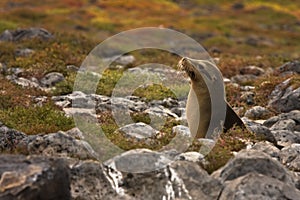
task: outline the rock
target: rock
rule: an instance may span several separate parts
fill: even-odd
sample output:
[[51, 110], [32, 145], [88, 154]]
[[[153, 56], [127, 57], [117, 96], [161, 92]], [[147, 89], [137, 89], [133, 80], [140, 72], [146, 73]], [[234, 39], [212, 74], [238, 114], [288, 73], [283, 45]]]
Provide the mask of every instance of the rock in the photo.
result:
[[37, 79], [33, 78], [32, 79], [32, 80], [27, 79], [22, 77], [16, 77], [12, 79], [9, 79], [14, 83], [23, 87], [29, 87], [36, 88], [40, 88], [40, 86]]
[[296, 60], [294, 61], [290, 61], [286, 63], [285, 63], [277, 69], [280, 73], [289, 72], [295, 72], [299, 74], [300, 72], [300, 61]]
[[16, 67], [12, 67], [7, 69], [7, 73], [10, 74], [17, 76], [21, 76], [21, 75], [24, 71], [24, 69]]
[[[93, 161], [82, 161], [71, 166], [71, 193], [72, 199], [96, 200], [100, 199], [107, 200], [122, 199], [118, 193], [121, 193], [120, 188], [119, 190], [117, 181], [107, 174], [111, 173], [109, 168], [103, 167], [100, 163]], [[127, 198], [128, 200], [131, 198]], [[125, 200], [125, 196], [124, 199]]]
[[116, 63], [126, 66], [133, 63], [135, 61], [135, 57], [132, 55], [124, 55], [120, 57], [116, 60], [115, 61]]
[[200, 154], [202, 153], [194, 152], [186, 152], [182, 153], [176, 157], [176, 160], [187, 161], [196, 163], [200, 163], [204, 161], [204, 155]]
[[111, 62], [116, 62], [114, 63], [126, 66], [133, 63], [135, 61], [135, 57], [132, 55], [124, 55], [119, 57], [113, 56], [114, 57], [104, 59], [104, 61], [108, 63]]
[[231, 80], [233, 83], [237, 83], [242, 85], [247, 84], [250, 82], [253, 82], [257, 77], [257, 76], [249, 74], [245, 75], [237, 75], [232, 77]]
[[277, 142], [274, 136], [271, 132], [267, 127], [263, 125], [252, 121], [244, 117], [242, 119], [243, 121], [246, 125], [248, 129], [249, 130], [254, 133], [258, 137], [266, 140], [276, 145], [277, 145]]
[[21, 153], [33, 155], [40, 155], [60, 157], [70, 157], [84, 160], [85, 159], [93, 159], [96, 157], [95, 153], [91, 147], [88, 143], [82, 140], [78, 140], [72, 137], [61, 131], [57, 133], [53, 133], [45, 135], [39, 134], [41, 135], [31, 135], [25, 138], [19, 143], [17, 147], [21, 152]]
[[74, 128], [73, 128], [65, 132], [66, 134], [74, 138], [79, 140], [83, 140], [84, 138], [84, 134], [79, 130], [80, 129], [76, 127]]
[[146, 124], [142, 122], [138, 122], [138, 123], [129, 124], [122, 127], [117, 130], [117, 131], [122, 132], [126, 135], [130, 137], [132, 137], [138, 139], [144, 139], [148, 138], [153, 137], [158, 133], [158, 131], [154, 129], [149, 125]]
[[[112, 170], [107, 173], [108, 177], [115, 177], [114, 181], [115, 185], [119, 192], [125, 192], [123, 193], [129, 195], [134, 199], [142, 199], [146, 200], [159, 199], [216, 199], [221, 191], [221, 185], [219, 181], [209, 176], [207, 172], [194, 163], [185, 161], [175, 161], [171, 163], [162, 153], [154, 152], [147, 150], [132, 150], [114, 158], [104, 165]], [[143, 173], [140, 172], [144, 169]]]
[[226, 199], [234, 200], [259, 199], [257, 200], [273, 199], [275, 200], [280, 199], [284, 199], [295, 200], [299, 199], [300, 191], [293, 186], [280, 181], [278, 179], [253, 172], [233, 180], [226, 184], [225, 188], [223, 189], [219, 199], [222, 200], [228, 200]]
[[285, 130], [294, 131], [295, 125], [296, 127], [296, 122], [294, 120], [290, 119], [285, 119], [287, 120], [280, 120], [275, 123], [275, 125], [274, 123], [270, 129], [271, 130]]
[[263, 124], [264, 126], [271, 127], [276, 123], [279, 121], [286, 120], [290, 119], [296, 122], [296, 125], [300, 125], [300, 110], [294, 110], [287, 113], [282, 113], [277, 116], [272, 117], [266, 120]]
[[259, 67], [253, 66], [247, 66], [242, 68], [241, 67], [240, 72], [243, 76], [244, 75], [248, 74], [249, 75], [261, 76], [262, 75], [265, 73], [265, 70]]
[[273, 159], [265, 153], [255, 150], [242, 150], [231, 160], [223, 167], [217, 171], [213, 173], [213, 177], [219, 177], [223, 183], [226, 181], [230, 181], [246, 175], [250, 173], [258, 173], [271, 178], [274, 178], [282, 182], [290, 185], [294, 185], [294, 177], [281, 165], [279, 161]]
[[16, 148], [16, 147], [22, 139], [23, 140], [26, 136], [27, 135], [23, 133], [13, 129], [11, 129], [7, 127], [0, 122], [0, 153], [11, 153], [15, 152]]
[[180, 125], [176, 125], [178, 126], [174, 126], [172, 129], [172, 133], [175, 135], [180, 135], [186, 137], [191, 137], [191, 134], [189, 128], [186, 126]]
[[0, 36], [0, 41], [13, 41], [14, 38], [12, 33], [8, 30], [5, 30]]
[[71, 71], [77, 72], [79, 69], [80, 68], [74, 65], [67, 65], [66, 68]]
[[255, 143], [251, 149], [258, 151], [259, 151], [263, 152], [276, 159], [279, 160], [280, 150], [271, 143], [267, 141], [260, 141], [262, 142]]
[[5, 30], [0, 36], [0, 41], [18, 41], [26, 39], [30, 39], [37, 38], [44, 40], [46, 40], [54, 37], [53, 36], [51, 33], [44, 29], [40, 28], [28, 28], [30, 29], [25, 29], [9, 30]]
[[54, 84], [56, 84], [63, 81], [65, 79], [63, 75], [63, 74], [56, 72], [52, 72], [47, 74], [40, 80], [41, 85], [44, 87], [52, 87], [56, 85]]
[[254, 92], [248, 91], [244, 92], [243, 91], [241, 97], [241, 101], [242, 101], [248, 104], [249, 105], [251, 105], [255, 103], [254, 100], [255, 95]]
[[0, 155], [0, 173], [1, 177], [0, 182], [0, 187], [1, 191], [0, 195], [0, 199], [6, 200], [15, 199], [23, 200], [34, 199], [45, 200], [62, 199], [67, 200], [71, 199], [70, 192], [70, 177], [69, 170], [66, 163], [61, 159], [41, 157], [27, 157], [19, 155]]
[[[221, 183], [218, 180], [211, 177], [207, 174], [207, 172], [200, 167], [190, 162], [176, 161], [171, 164], [169, 170], [172, 185], [174, 185], [169, 189], [173, 188], [175, 199], [202, 199], [212, 200], [217, 199], [221, 191], [222, 187]], [[186, 193], [185, 198], [184, 197], [183, 193]]]
[[246, 117], [248, 117], [250, 119], [265, 119], [270, 116], [270, 111], [263, 107], [259, 106], [255, 106], [250, 109], [246, 111], [245, 116]]
[[300, 100], [299, 102], [300, 94], [300, 87], [295, 89], [294, 90], [293, 86], [288, 86], [291, 84], [290, 81], [292, 79], [287, 79], [287, 80], [280, 84], [275, 87], [270, 96], [270, 99], [268, 105], [269, 106], [279, 112], [289, 112], [293, 110], [299, 110], [300, 108]]
[[34, 50], [27, 48], [23, 49], [18, 49], [15, 51], [15, 55], [21, 57], [27, 57], [35, 52]]
[[300, 172], [300, 144], [292, 144], [288, 146], [287, 146], [282, 149], [281, 150], [280, 155], [280, 159], [281, 163], [285, 165], [288, 168], [293, 171]]
[[294, 143], [300, 143], [300, 132], [294, 132], [286, 130], [274, 130], [276, 131], [271, 131], [271, 132], [274, 136], [277, 142], [277, 145], [284, 147], [290, 145]]
[[161, 119], [165, 117], [172, 117], [176, 119], [177, 118], [179, 117], [174, 113], [172, 113], [169, 109], [162, 106], [153, 106], [155, 107], [150, 107], [143, 112], [150, 115], [150, 116], [155, 117], [159, 119]]

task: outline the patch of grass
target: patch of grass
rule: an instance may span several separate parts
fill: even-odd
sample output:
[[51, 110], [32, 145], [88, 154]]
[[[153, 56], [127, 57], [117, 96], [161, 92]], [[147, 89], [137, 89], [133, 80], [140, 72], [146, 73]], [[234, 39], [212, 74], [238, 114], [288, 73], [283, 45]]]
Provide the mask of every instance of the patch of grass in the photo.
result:
[[16, 29], [18, 26], [18, 24], [14, 22], [6, 20], [0, 20], [0, 33], [4, 32], [2, 31], [9, 29], [7, 30]]
[[169, 97], [174, 98], [176, 98], [175, 94], [169, 89], [163, 86], [163, 85], [156, 84], [152, 84], [146, 87], [139, 87], [138, 90], [137, 88], [133, 94], [135, 96], [141, 97], [146, 99], [148, 101], [155, 100], [161, 100]]
[[43, 96], [47, 95], [46, 93], [36, 89], [32, 88], [23, 88], [10, 82], [9, 80], [5, 79], [0, 76], [0, 110], [4, 110], [16, 107], [17, 106], [27, 107], [34, 103], [33, 101], [33, 97], [36, 96]]
[[207, 160], [209, 164], [205, 166], [204, 165], [205, 170], [209, 173], [211, 173], [215, 171], [226, 164], [231, 157], [232, 159], [232, 152], [235, 151], [240, 151], [240, 150], [245, 148], [246, 146], [244, 141], [251, 141], [253, 142], [258, 140], [258, 139], [254, 134], [250, 132], [245, 129], [242, 129], [238, 127], [234, 127], [231, 129], [226, 133], [221, 134], [215, 145], [211, 151], [206, 157], [206, 161]]
[[49, 104], [47, 104], [40, 107], [38, 106], [31, 106], [26, 108], [19, 106], [5, 110], [0, 110], [0, 121], [4, 122], [8, 127], [16, 129], [21, 131], [27, 134], [50, 133], [56, 132], [60, 130], [66, 131], [74, 127], [73, 119], [66, 117], [64, 113], [53, 106]]

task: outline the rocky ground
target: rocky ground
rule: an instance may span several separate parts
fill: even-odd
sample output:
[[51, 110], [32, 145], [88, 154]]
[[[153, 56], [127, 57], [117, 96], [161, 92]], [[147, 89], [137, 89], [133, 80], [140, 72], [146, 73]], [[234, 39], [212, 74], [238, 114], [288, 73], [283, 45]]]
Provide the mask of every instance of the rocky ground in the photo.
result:
[[[238, 135], [234, 136], [235, 141], [243, 141], [244, 147], [230, 152], [234, 156], [223, 166], [219, 169], [207, 172], [205, 167], [210, 165], [212, 161], [207, 159], [205, 151], [188, 150], [183, 153], [171, 148], [160, 151], [154, 151], [142, 148], [127, 151], [119, 155], [106, 160], [101, 160], [98, 150], [85, 133], [77, 128], [45, 134], [43, 133], [30, 135], [8, 127], [5, 121], [0, 123], [0, 149], [2, 153], [0, 157], [0, 199], [84, 199], [88, 200], [97, 199], [179, 199], [300, 199], [300, 90], [299, 83], [294, 79], [300, 71], [300, 62], [296, 60], [285, 63], [271, 72], [255, 66], [248, 66], [241, 69], [239, 74], [225, 79], [226, 87], [235, 88], [241, 91], [241, 101], [250, 106], [243, 112], [237, 107], [233, 107], [241, 116], [247, 127], [255, 136], [263, 139], [251, 140]], [[33, 88], [43, 91], [48, 95], [34, 96], [35, 106], [43, 105], [48, 98], [69, 116], [78, 114], [97, 119], [101, 118], [101, 114], [116, 109], [122, 113], [125, 109], [131, 113], [137, 112], [161, 118], [170, 117], [175, 121], [184, 123], [171, 125], [171, 134], [189, 138], [191, 136], [185, 122], [185, 99], [179, 100], [171, 98], [150, 101], [144, 98], [135, 96], [129, 96], [117, 98], [98, 94], [88, 94], [78, 91], [62, 95], [53, 95], [50, 91], [66, 78], [62, 73], [55, 71], [46, 74], [38, 79], [34, 77], [24, 76], [24, 68], [7, 68], [5, 64], [1, 64], [1, 78], [26, 89]], [[129, 138], [134, 144], [142, 141], [150, 146], [163, 134], [157, 129], [144, 122], [133, 122], [114, 130], [122, 133], [124, 138]], [[264, 107], [254, 104], [257, 87], [245, 84], [262, 76], [267, 76], [273, 73], [285, 79], [271, 90], [268, 102]], [[53, 37], [47, 30], [37, 28], [14, 31], [6, 31], [0, 35], [0, 41], [14, 41], [39, 37], [44, 40]], [[118, 61], [118, 67], [124, 67], [136, 59], [132, 56], [125, 56]], [[20, 49], [16, 54], [24, 56], [32, 53], [32, 49]], [[200, 144], [214, 145], [215, 141], [207, 139], [199, 139]], [[73, 66], [67, 66], [72, 70], [77, 71], [79, 67]], [[179, 73], [175, 70], [168, 73]], [[131, 73], [138, 69], [132, 68]], [[158, 70], [154, 73], [163, 73]]]

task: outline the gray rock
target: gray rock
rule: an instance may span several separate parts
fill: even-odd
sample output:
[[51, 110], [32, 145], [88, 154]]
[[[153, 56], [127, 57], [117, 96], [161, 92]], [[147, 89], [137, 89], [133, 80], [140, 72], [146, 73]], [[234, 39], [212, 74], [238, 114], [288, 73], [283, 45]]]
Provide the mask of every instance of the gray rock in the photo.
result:
[[249, 130], [254, 133], [258, 137], [266, 140], [276, 145], [277, 143], [277, 142], [274, 136], [269, 129], [265, 126], [259, 123], [254, 122], [245, 117], [242, 118], [243, 121], [246, 125], [248, 129]]
[[67, 65], [66, 68], [71, 71], [77, 72], [79, 69], [80, 68], [74, 65]]
[[189, 128], [186, 126], [180, 125], [176, 125], [178, 126], [174, 126], [172, 129], [172, 133], [175, 135], [180, 135], [186, 137], [191, 137], [191, 134]]
[[298, 132], [294, 131], [294, 132], [286, 130], [274, 130], [276, 131], [271, 131], [271, 132], [274, 136], [277, 142], [277, 145], [284, 147], [290, 145], [294, 143], [300, 143], [300, 132]]
[[292, 185], [294, 184], [294, 177], [281, 165], [279, 161], [273, 159], [265, 153], [255, 150], [242, 150], [231, 160], [223, 167], [219, 170], [213, 173], [213, 177], [218, 177], [223, 181], [221, 182], [230, 181], [236, 179], [245, 175], [252, 172], [262, 174], [268, 177], [276, 179], [284, 183]]
[[251, 149], [258, 151], [259, 151], [263, 152], [276, 159], [279, 160], [279, 158], [280, 150], [271, 143], [266, 141], [260, 141], [262, 142], [255, 143]]
[[47, 74], [40, 80], [41, 85], [44, 87], [52, 87], [56, 85], [54, 84], [56, 84], [63, 81], [65, 79], [63, 75], [63, 74], [56, 72], [52, 72]]
[[19, 155], [0, 155], [0, 189], [1, 187], [0, 199], [6, 200], [10, 200], [14, 199], [23, 200], [34, 199], [45, 200], [62, 199], [67, 200], [71, 199], [70, 190], [70, 177], [69, 170], [66, 163], [61, 159], [41, 157], [27, 157]]
[[83, 140], [84, 139], [84, 135], [80, 130], [80, 129], [76, 127], [74, 128], [73, 128], [65, 132], [66, 134], [74, 138], [79, 140]]
[[149, 138], [155, 136], [158, 132], [158, 131], [154, 129], [149, 125], [146, 124], [142, 122], [138, 122], [138, 123], [129, 124], [118, 129], [117, 131], [122, 132], [126, 135], [130, 137], [132, 137], [138, 139], [144, 139]]
[[189, 162], [200, 163], [204, 161], [204, 155], [200, 154], [202, 153], [196, 152], [186, 152], [179, 154], [176, 158], [176, 160], [189, 161]]
[[245, 116], [246, 117], [248, 117], [250, 119], [263, 119], [267, 118], [270, 114], [270, 111], [263, 107], [259, 106], [255, 106], [250, 109], [246, 111]]
[[249, 105], [251, 105], [255, 103], [254, 100], [255, 95], [254, 92], [248, 91], [244, 92], [243, 92], [241, 96], [241, 101], [242, 101], [248, 104]]
[[0, 36], [0, 41], [13, 41], [13, 37], [14, 39], [12, 32], [8, 30], [5, 30]]
[[281, 120], [286, 120], [290, 119], [295, 121], [297, 126], [298, 125], [300, 124], [300, 110], [294, 110], [287, 113], [282, 113], [277, 116], [272, 117], [266, 120], [263, 124], [265, 126], [270, 127], [274, 125], [276, 123]]
[[9, 74], [17, 76], [20, 76], [24, 71], [24, 69], [17, 67], [10, 67], [12, 68], [8, 68], [6, 72]]
[[[119, 193], [122, 192], [132, 197], [132, 199], [143, 199], [147, 200], [158, 199], [216, 199], [221, 191], [221, 185], [219, 181], [209, 176], [207, 172], [194, 163], [185, 161], [178, 161], [170, 162], [163, 154], [144, 150], [133, 150], [131, 151], [112, 159], [111, 161], [105, 164], [105, 166], [109, 167], [113, 173], [108, 172], [108, 177], [114, 177], [112, 181], [115, 183], [116, 188], [118, 188]], [[134, 169], [135, 172], [141, 172], [141, 169], [145, 169], [143, 173], [132, 173], [132, 171], [127, 171]]]
[[281, 150], [280, 155], [280, 159], [281, 163], [282, 163], [291, 170], [293, 171], [300, 172], [300, 144], [292, 144], [288, 146], [287, 146], [282, 149]]
[[13, 129], [11, 129], [7, 127], [0, 122], [0, 153], [12, 153], [15, 151], [17, 146], [20, 142], [22, 140], [26, 137], [26, 134], [23, 133]]
[[243, 84], [241, 85], [245, 84], [249, 84], [247, 83], [252, 82], [257, 78], [257, 76], [249, 74], [245, 75], [237, 75], [232, 77], [231, 80], [234, 83]]
[[253, 172], [233, 180], [227, 183], [220, 196], [219, 200], [244, 200], [248, 199], [263, 200], [273, 200], [284, 199], [295, 200], [299, 199], [300, 191], [293, 186], [280, 181], [275, 178]]
[[9, 30], [5, 30], [0, 36], [0, 41], [18, 41], [26, 39], [30, 39], [37, 38], [44, 40], [46, 40], [54, 37], [53, 36], [51, 33], [44, 29], [40, 28], [28, 28], [30, 29], [25, 29]]
[[[117, 193], [121, 193], [120, 189], [116, 187], [119, 185], [114, 185], [115, 181], [113, 178], [106, 175], [114, 173], [110, 172], [110, 168], [104, 167], [99, 163], [94, 161], [82, 161], [75, 164], [71, 166], [71, 193], [72, 199], [96, 200], [111, 200], [118, 199], [116, 200], [122, 199], [122, 196]], [[123, 197], [124, 200], [129, 198]]]
[[14, 83], [23, 87], [29, 87], [36, 88], [40, 88], [40, 86], [37, 80], [37, 79], [32, 78], [32, 80], [27, 79], [22, 77], [17, 77], [13, 79], [10, 80]]
[[292, 72], [300, 73], [300, 61], [296, 60], [294, 61], [290, 61], [286, 63], [285, 63], [277, 69], [280, 73], [287, 72], [291, 71]]
[[133, 63], [135, 61], [135, 57], [132, 55], [125, 55], [118, 57], [114, 56], [109, 58], [104, 59], [104, 62], [110, 63], [111, 62], [115, 62], [117, 64], [121, 65], [126, 66]]
[[122, 172], [135, 173], [146, 173], [163, 169], [169, 164], [173, 161], [173, 156], [166, 155], [165, 153], [161, 152], [157, 152], [146, 149], [135, 149], [133, 150], [127, 151], [105, 162], [105, 166], [109, 166], [115, 168], [115, 170]]
[[253, 66], [248, 66], [244, 67], [240, 69], [240, 73], [243, 75], [248, 74], [258, 76], [263, 75], [265, 72], [265, 70], [259, 67]]
[[31, 135], [25, 138], [19, 143], [17, 147], [21, 153], [33, 155], [33, 154], [38, 155], [52, 156], [59, 157], [70, 157], [84, 160], [85, 159], [94, 159], [96, 156], [96, 154], [88, 143], [82, 140], [78, 140], [72, 137], [61, 131], [61, 132], [44, 135]]
[[21, 57], [27, 57], [35, 52], [34, 50], [27, 48], [23, 49], [18, 49], [15, 51], [15, 55]]
[[276, 123], [271, 126], [270, 130], [285, 130], [294, 131], [295, 125], [296, 127], [296, 122], [294, 120], [290, 119], [285, 119], [287, 120], [280, 120], [276, 122]]
[[300, 108], [300, 100], [299, 102], [300, 94], [300, 87], [295, 89], [293, 86], [288, 86], [291, 85], [290, 80], [292, 79], [287, 79], [287, 80], [280, 84], [275, 87], [270, 96], [270, 100], [268, 104], [268, 106], [269, 106], [279, 112], [289, 112], [293, 110], [299, 110]]
[[116, 60], [115, 61], [116, 63], [127, 66], [127, 65], [131, 64], [135, 61], [135, 57], [132, 55], [125, 55], [120, 57]]

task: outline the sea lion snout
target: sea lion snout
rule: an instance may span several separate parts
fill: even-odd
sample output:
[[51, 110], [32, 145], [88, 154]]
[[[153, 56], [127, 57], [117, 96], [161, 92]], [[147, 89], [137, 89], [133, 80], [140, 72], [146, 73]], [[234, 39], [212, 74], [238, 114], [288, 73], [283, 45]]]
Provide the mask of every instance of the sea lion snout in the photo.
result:
[[193, 67], [191, 67], [191, 62], [190, 64], [187, 58], [183, 57], [178, 63], [179, 69], [185, 71], [192, 81], [193, 80], [194, 80], [196, 76], [195, 72]]

